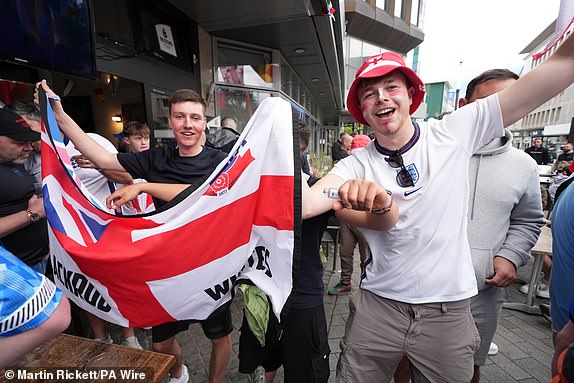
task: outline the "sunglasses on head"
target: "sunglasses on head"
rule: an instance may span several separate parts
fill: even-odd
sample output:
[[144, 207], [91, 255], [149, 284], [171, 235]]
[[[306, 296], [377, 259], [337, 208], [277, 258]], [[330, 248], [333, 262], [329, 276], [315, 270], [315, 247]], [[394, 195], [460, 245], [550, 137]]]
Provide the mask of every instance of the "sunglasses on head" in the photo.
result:
[[400, 187], [405, 187], [414, 186], [414, 182], [411, 175], [404, 165], [403, 159], [399, 150], [395, 150], [389, 157], [385, 158], [385, 161], [393, 168], [401, 168], [396, 177], [396, 180]]

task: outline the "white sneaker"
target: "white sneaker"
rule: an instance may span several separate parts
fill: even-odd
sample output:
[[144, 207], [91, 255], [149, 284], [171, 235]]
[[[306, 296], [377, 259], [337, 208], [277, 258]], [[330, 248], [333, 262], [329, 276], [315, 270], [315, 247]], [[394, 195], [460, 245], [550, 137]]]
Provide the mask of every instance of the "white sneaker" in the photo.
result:
[[112, 339], [110, 334], [109, 333], [103, 338], [94, 338], [94, 340], [100, 342], [108, 344], [113, 344], [113, 339]]
[[519, 288], [519, 292], [523, 293], [524, 294], [528, 294], [529, 288], [529, 284], [526, 284], [524, 285]]
[[548, 299], [550, 298], [549, 293], [549, 282], [547, 281], [541, 281], [538, 287], [537, 293], [536, 294], [537, 296], [543, 298]]
[[492, 356], [497, 354], [498, 352], [498, 347], [495, 343], [491, 343], [488, 351], [488, 355]]
[[[541, 280], [538, 285], [537, 287], [536, 294], [538, 297], [549, 299], [549, 282], [545, 280]], [[529, 286], [530, 285], [526, 284], [519, 288], [519, 291], [524, 294], [528, 294], [529, 290]]]
[[180, 377], [178, 378], [176, 378], [170, 377], [168, 383], [185, 383], [189, 382], [189, 375], [188, 370], [186, 366], [182, 364], [182, 373]]
[[121, 345], [124, 346], [132, 348], [137, 349], [143, 350], [143, 348], [140, 344], [138, 340], [135, 336], [130, 336], [130, 337], [123, 339], [122, 340]]

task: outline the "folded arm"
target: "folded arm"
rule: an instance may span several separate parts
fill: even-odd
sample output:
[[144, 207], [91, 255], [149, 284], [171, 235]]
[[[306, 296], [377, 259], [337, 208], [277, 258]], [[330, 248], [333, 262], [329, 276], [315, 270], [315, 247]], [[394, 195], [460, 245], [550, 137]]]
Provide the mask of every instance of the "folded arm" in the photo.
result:
[[[303, 219], [311, 218], [331, 209], [335, 209], [338, 218], [345, 222], [359, 227], [380, 230], [388, 230], [394, 226], [398, 218], [398, 209], [385, 189], [373, 182], [359, 179], [349, 180], [345, 182], [338, 176], [327, 175], [310, 188], [303, 182], [302, 193], [303, 198], [302, 209]], [[328, 198], [324, 191], [329, 188], [338, 190], [340, 201]]]
[[[26, 209], [0, 218], [0, 239], [25, 227], [31, 224], [35, 224], [31, 220]], [[40, 215], [40, 219], [46, 216], [43, 203], [43, 200], [34, 195], [33, 195], [28, 202], [27, 210], [28, 209]]]

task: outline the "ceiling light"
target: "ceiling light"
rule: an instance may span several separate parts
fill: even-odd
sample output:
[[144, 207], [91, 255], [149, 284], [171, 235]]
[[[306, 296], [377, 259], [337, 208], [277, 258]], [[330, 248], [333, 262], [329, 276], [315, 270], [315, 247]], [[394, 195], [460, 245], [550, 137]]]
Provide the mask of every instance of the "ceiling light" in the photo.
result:
[[298, 54], [302, 54], [306, 52], [306, 49], [304, 48], [297, 48], [293, 50], [295, 51], [294, 52]]
[[317, 82], [321, 79], [314, 77], [316, 78], [311, 78], [312, 83], [313, 82]]
[[117, 122], [117, 123], [122, 122], [122, 116], [119, 114], [115, 114], [117, 115], [112, 116], [112, 121]]

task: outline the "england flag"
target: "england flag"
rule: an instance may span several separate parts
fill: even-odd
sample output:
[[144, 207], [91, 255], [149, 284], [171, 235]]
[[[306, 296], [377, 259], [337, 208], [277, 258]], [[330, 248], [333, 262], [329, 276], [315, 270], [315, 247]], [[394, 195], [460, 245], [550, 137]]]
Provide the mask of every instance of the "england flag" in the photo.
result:
[[40, 96], [43, 121], [42, 148], [43, 193], [50, 234], [50, 253], [56, 283], [68, 297], [81, 307], [106, 320], [127, 327], [146, 327], [183, 319], [204, 320], [216, 309], [232, 299], [236, 285], [245, 279], [261, 288], [270, 298], [274, 312], [278, 317], [292, 289], [292, 268], [299, 204], [295, 191], [299, 171], [294, 172], [294, 163], [299, 155], [294, 151], [290, 104], [278, 97], [268, 98], [262, 103], [245, 128], [234, 149], [202, 186], [192, 192], [185, 191], [165, 210], [142, 216], [116, 216], [92, 196], [74, 173], [51, 108], [43, 91]]

